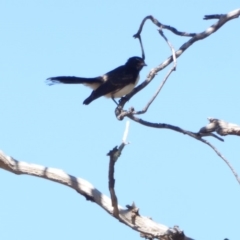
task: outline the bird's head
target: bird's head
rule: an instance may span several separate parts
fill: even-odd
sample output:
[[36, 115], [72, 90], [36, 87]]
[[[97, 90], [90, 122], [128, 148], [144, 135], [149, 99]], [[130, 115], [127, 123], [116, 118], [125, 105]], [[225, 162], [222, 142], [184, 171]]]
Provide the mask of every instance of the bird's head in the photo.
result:
[[148, 66], [147, 65], [144, 61], [143, 58], [134, 56], [134, 57], [129, 58], [125, 65], [131, 67], [135, 68], [139, 70], [141, 70], [144, 66]]

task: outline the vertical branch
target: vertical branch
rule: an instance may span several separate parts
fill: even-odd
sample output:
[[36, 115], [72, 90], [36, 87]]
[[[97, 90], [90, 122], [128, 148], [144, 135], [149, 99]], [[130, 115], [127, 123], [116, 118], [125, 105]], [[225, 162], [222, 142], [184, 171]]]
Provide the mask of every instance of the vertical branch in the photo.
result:
[[139, 39], [140, 44], [142, 53], [142, 57], [144, 61], [145, 59], [145, 54], [142, 42], [140, 33], [139, 35], [134, 35], [134, 37]]
[[119, 218], [118, 200], [114, 189], [115, 185], [114, 172], [114, 166], [117, 159], [120, 155], [120, 154], [117, 147], [116, 147], [107, 154], [110, 156], [109, 167], [109, 176], [108, 174], [109, 182], [109, 189], [111, 197], [113, 210], [113, 216], [117, 218]]
[[129, 128], [130, 121], [127, 121], [126, 126], [124, 133], [122, 142], [120, 146], [119, 147], [115, 146], [112, 150], [111, 149], [107, 155], [110, 156], [109, 167], [109, 172], [108, 176], [109, 182], [108, 180], [109, 189], [111, 197], [113, 210], [113, 216], [119, 219], [118, 199], [117, 198], [114, 187], [115, 187], [115, 181], [114, 177], [115, 165], [116, 162], [120, 156], [123, 149], [128, 143], [127, 144], [127, 139]]
[[170, 48], [172, 53], [173, 65], [173, 66], [167, 74], [165, 78], [162, 82], [158, 88], [156, 92], [147, 104], [143, 109], [143, 110], [131, 113], [132, 114], [142, 114], [146, 112], [152, 103], [158, 95], [161, 90], [166, 82], [168, 78], [171, 74], [172, 72], [176, 70], [176, 67], [177, 63], [175, 51], [172, 45], [168, 40], [164, 34], [161, 28], [159, 30], [160, 35], [164, 38], [164, 39], [167, 43]]
[[172, 45], [168, 40], [164, 34], [161, 28], [159, 30], [160, 35], [164, 38], [170, 48], [172, 52], [173, 62], [174, 62], [174, 66], [173, 67], [175, 71], [176, 69], [177, 62], [176, 59], [176, 54], [174, 49]]

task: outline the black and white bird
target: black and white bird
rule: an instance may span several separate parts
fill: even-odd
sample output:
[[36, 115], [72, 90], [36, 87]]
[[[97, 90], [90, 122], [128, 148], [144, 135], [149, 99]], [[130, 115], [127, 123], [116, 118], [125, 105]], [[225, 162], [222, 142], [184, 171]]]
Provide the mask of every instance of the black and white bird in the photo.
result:
[[141, 57], [136, 57], [136, 56], [128, 59], [125, 65], [120, 66], [109, 72], [101, 76], [92, 78], [86, 78], [70, 76], [64, 76], [52, 77], [47, 79], [49, 86], [57, 83], [72, 84], [83, 84], [93, 89], [93, 90], [90, 96], [84, 100], [83, 104], [88, 105], [94, 100], [102, 96], [112, 98], [116, 103], [115, 98], [120, 98], [130, 93], [137, 84], [140, 78], [139, 74], [142, 68], [146, 65], [144, 61]]

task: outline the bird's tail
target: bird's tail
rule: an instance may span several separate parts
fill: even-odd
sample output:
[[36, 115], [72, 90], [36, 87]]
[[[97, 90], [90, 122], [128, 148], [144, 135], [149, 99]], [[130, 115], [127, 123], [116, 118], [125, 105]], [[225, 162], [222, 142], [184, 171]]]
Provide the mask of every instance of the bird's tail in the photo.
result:
[[102, 81], [101, 77], [91, 78], [83, 78], [71, 76], [60, 76], [56, 77], [52, 77], [47, 79], [47, 83], [48, 85], [52, 85], [60, 83], [67, 84], [84, 84], [88, 85], [95, 84], [101, 84], [102, 82]]

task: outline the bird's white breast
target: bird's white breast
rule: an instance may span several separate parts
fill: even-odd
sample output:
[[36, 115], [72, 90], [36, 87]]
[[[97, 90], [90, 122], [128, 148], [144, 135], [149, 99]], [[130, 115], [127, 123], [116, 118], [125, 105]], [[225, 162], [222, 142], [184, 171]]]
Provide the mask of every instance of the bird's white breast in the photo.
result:
[[105, 95], [105, 97], [110, 98], [120, 98], [130, 93], [134, 88], [137, 84], [140, 78], [140, 77], [139, 75], [134, 85], [133, 83], [127, 85], [121, 89], [112, 94], [113, 93], [109, 93]]

